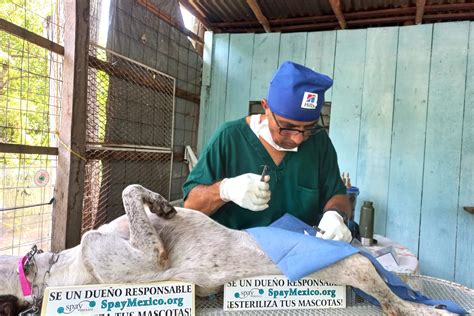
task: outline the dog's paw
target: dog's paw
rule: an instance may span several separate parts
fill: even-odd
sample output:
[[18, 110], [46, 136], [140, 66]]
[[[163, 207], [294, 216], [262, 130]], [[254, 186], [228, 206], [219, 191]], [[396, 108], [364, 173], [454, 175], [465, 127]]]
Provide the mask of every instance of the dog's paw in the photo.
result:
[[149, 202], [150, 211], [165, 219], [169, 219], [175, 216], [177, 212], [175, 208], [166, 200], [160, 195], [156, 194]]

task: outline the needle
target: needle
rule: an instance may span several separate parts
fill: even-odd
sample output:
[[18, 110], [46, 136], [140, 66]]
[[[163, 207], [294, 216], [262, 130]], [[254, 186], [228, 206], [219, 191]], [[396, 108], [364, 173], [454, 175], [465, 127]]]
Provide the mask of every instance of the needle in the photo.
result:
[[260, 181], [263, 182], [264, 182], [265, 176], [267, 175], [268, 171], [268, 167], [267, 165], [263, 165], [263, 169]]
[[325, 231], [321, 229], [317, 226], [313, 226], [314, 229], [321, 234], [324, 234], [325, 232]]

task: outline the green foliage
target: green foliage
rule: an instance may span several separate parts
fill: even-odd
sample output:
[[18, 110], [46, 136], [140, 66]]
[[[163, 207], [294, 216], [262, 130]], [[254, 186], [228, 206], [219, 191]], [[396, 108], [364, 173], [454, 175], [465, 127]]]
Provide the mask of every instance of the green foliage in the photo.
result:
[[106, 121], [107, 115], [107, 106], [109, 86], [109, 75], [103, 71], [99, 70], [96, 74], [98, 84], [97, 95], [98, 113], [99, 123], [97, 127], [98, 129], [98, 142], [105, 142], [105, 127], [107, 120]]
[[[50, 104], [49, 51], [0, 30], [0, 142], [14, 144], [21, 144], [41, 146], [49, 146], [50, 114]], [[0, 0], [0, 17], [44, 37], [45, 29], [45, 17], [51, 16], [53, 7], [49, 1]]]

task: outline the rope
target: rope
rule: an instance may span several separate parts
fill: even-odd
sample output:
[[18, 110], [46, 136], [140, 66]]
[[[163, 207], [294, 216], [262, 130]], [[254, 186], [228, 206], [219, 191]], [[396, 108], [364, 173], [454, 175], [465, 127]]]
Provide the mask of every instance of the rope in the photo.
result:
[[75, 151], [71, 149], [68, 145], [63, 142], [60, 137], [59, 131], [56, 130], [55, 133], [57, 136], [59, 143], [68, 151], [77, 157], [86, 162], [88, 160], [81, 155]]

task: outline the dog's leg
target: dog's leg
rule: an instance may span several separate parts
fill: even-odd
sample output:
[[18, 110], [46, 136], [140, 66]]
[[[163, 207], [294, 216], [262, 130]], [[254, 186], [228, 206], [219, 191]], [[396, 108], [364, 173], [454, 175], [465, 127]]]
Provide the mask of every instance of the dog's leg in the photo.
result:
[[151, 224], [144, 207], [144, 203], [148, 204], [151, 211], [159, 216], [167, 219], [172, 217], [176, 214], [176, 210], [162, 196], [139, 185], [129, 185], [124, 190], [122, 195], [124, 207], [130, 223], [130, 242], [133, 247], [145, 252], [156, 255], [159, 259], [159, 266], [164, 267], [168, 267], [168, 255], [163, 243], [157, 232]]
[[177, 213], [175, 209], [164, 197], [157, 193], [149, 190], [139, 185], [129, 185], [124, 191], [123, 198], [125, 204], [125, 192], [127, 191], [126, 195], [130, 195], [133, 200], [139, 199], [148, 205], [151, 211], [161, 217], [167, 219], [174, 217]]
[[136, 281], [141, 278], [134, 271], [138, 269], [140, 275], [162, 271], [169, 267], [168, 253], [159, 235], [151, 223], [145, 209], [145, 203], [150, 204], [152, 210], [161, 217], [168, 218], [176, 213], [175, 209], [169, 206], [164, 198], [138, 185], [130, 185], [122, 193], [124, 207], [129, 221], [130, 239], [126, 240], [119, 235], [111, 233], [102, 233], [98, 231], [87, 232], [83, 237], [81, 243], [81, 249], [84, 265], [93, 276], [101, 283], [125, 282]]
[[448, 312], [434, 309], [433, 307], [402, 300], [398, 296], [394, 294], [382, 279], [370, 261], [362, 255], [355, 254], [344, 259], [337, 263], [330, 266], [311, 275], [313, 277], [329, 281], [338, 284], [345, 284], [359, 289], [372, 296], [378, 300], [384, 312], [390, 315], [428, 315], [451, 314]]

